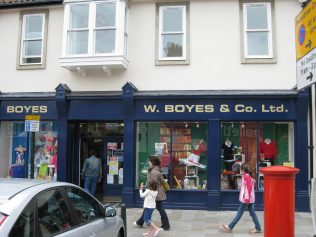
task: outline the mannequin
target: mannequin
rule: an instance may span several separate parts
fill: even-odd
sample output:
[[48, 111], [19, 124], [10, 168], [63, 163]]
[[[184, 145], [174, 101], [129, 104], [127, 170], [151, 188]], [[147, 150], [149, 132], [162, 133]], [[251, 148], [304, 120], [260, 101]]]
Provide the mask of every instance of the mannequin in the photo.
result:
[[[224, 143], [222, 145], [222, 149], [224, 157], [224, 159], [225, 161], [229, 160], [233, 160], [234, 149], [234, 145], [229, 138], [226, 138]], [[229, 170], [231, 170], [231, 166], [230, 169], [226, 169]], [[224, 162], [227, 163], [228, 163], [228, 162]]]
[[[225, 170], [230, 171], [232, 171], [232, 167], [234, 163], [234, 145], [231, 141], [230, 138], [226, 138], [224, 143], [222, 145], [222, 150], [224, 158]], [[236, 188], [235, 185], [233, 178], [231, 175], [228, 175], [229, 188], [234, 189]]]
[[19, 145], [19, 146], [15, 148], [16, 155], [15, 160], [16, 165], [22, 165], [23, 167], [24, 163], [24, 154], [26, 150], [26, 148], [25, 148], [21, 145]]
[[274, 165], [274, 163], [276, 158], [276, 154], [277, 152], [276, 143], [268, 137], [261, 142], [259, 147], [260, 153], [264, 154], [264, 159], [269, 161], [272, 164], [270, 165]]

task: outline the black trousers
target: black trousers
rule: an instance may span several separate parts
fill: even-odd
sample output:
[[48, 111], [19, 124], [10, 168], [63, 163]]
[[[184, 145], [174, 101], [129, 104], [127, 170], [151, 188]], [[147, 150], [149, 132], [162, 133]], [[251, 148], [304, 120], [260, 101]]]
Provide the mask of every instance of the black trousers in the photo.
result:
[[[169, 220], [166, 212], [163, 206], [163, 205], [162, 201], [156, 201], [156, 208], [160, 214], [161, 218], [161, 228], [163, 228], [165, 230], [169, 230], [170, 228]], [[144, 222], [143, 218], [144, 216], [144, 212], [143, 210], [142, 216], [136, 221], [137, 225], [142, 226], [143, 226]]]

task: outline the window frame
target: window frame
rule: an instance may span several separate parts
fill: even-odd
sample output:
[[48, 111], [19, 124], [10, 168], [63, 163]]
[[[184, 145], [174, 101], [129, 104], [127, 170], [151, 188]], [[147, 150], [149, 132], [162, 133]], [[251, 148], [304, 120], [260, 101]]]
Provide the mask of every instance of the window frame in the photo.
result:
[[[241, 49], [242, 53], [241, 62], [244, 63], [276, 63], [276, 57], [274, 37], [274, 25], [273, 21], [274, 17], [274, 7], [273, 0], [264, 1], [254, 1], [240, 0], [241, 22], [241, 34], [242, 38], [241, 43]], [[249, 32], [268, 32], [268, 44], [267, 46], [268, 54], [264, 55], [248, 55], [248, 40], [247, 36]], [[267, 8], [267, 29], [247, 29], [247, 20], [248, 14], [247, 10], [249, 6], [258, 6], [263, 5]]]
[[[116, 55], [118, 51], [118, 22], [117, 24], [118, 16], [118, 0], [104, 0], [102, 1], [94, 1], [90, 2], [88, 1], [76, 2], [72, 2], [66, 3], [65, 8], [64, 40], [63, 45], [65, 46], [63, 50], [65, 50], [63, 54], [67, 57], [76, 57], [99, 56], [107, 56]], [[70, 29], [70, 8], [77, 5], [88, 5], [89, 9], [88, 24], [88, 28], [80, 29], [76, 29], [77, 31], [88, 30], [88, 39], [87, 54], [71, 54], [67, 51], [69, 51], [69, 38], [68, 33], [74, 29]], [[106, 3], [115, 3], [115, 26], [109, 27], [96, 27], [96, 12], [98, 4], [103, 4]], [[95, 36], [95, 32], [99, 30], [115, 30], [115, 45], [114, 50], [110, 53], [96, 53], [95, 50], [96, 47], [95, 42], [96, 37]]]
[[[36, 11], [22, 11], [20, 14], [20, 24], [19, 35], [18, 39], [19, 39], [18, 43], [19, 47], [17, 59], [17, 69], [44, 69], [46, 66], [46, 61], [47, 41], [48, 19], [48, 10], [38, 10]], [[42, 28], [41, 37], [32, 39], [26, 39], [25, 36], [26, 23], [27, 17], [32, 16], [37, 16], [42, 16]], [[34, 41], [36, 40], [40, 40], [42, 41], [41, 46], [41, 55], [31, 56], [25, 56], [24, 53], [25, 42]], [[23, 59], [26, 58], [35, 58], [40, 57], [41, 61], [42, 62], [36, 63], [23, 63]]]
[[[189, 2], [181, 2], [177, 3], [157, 3], [156, 6], [156, 61], [156, 65], [184, 64], [189, 64], [189, 10], [190, 6]], [[180, 8], [182, 11], [182, 31], [168, 32], [162, 32], [163, 22], [163, 10], [171, 8]], [[182, 57], [163, 57], [163, 50], [162, 35], [179, 35], [182, 34], [183, 43], [182, 48]]]

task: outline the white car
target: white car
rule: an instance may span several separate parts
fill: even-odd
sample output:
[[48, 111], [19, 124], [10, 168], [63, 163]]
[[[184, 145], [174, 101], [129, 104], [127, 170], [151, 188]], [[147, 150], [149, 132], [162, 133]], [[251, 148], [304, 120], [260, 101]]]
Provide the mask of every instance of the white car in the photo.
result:
[[73, 184], [61, 182], [49, 182], [36, 180], [22, 179], [12, 179], [0, 178], [0, 237], [46, 237], [50, 236], [67, 237], [126, 237], [123, 220], [116, 214], [116, 210], [113, 207], [105, 206], [83, 189]]

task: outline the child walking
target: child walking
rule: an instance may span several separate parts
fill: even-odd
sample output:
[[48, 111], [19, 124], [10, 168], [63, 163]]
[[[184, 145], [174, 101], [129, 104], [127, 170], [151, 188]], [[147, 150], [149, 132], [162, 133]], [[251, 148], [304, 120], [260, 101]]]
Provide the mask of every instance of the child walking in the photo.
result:
[[250, 232], [253, 233], [261, 233], [261, 227], [254, 209], [255, 198], [255, 194], [254, 190], [255, 184], [256, 181], [253, 179], [249, 173], [249, 168], [247, 164], [242, 164], [240, 168], [240, 172], [242, 177], [242, 179], [239, 197], [240, 205], [237, 211], [237, 213], [235, 217], [229, 225], [227, 225], [223, 224], [222, 227], [226, 230], [230, 232], [231, 232], [242, 216], [247, 206], [250, 215], [255, 225], [255, 229]]
[[150, 227], [149, 232], [147, 232], [143, 233], [143, 237], [144, 236], [156, 237], [158, 234], [160, 230], [152, 221], [151, 219], [152, 215], [153, 212], [156, 207], [156, 202], [155, 200], [158, 193], [157, 188], [158, 190], [158, 183], [151, 180], [147, 182], [147, 187], [145, 191], [143, 192], [144, 185], [145, 184], [141, 183], [139, 192], [141, 198], [144, 198], [144, 206], [143, 204], [144, 210], [144, 223], [148, 226]]

